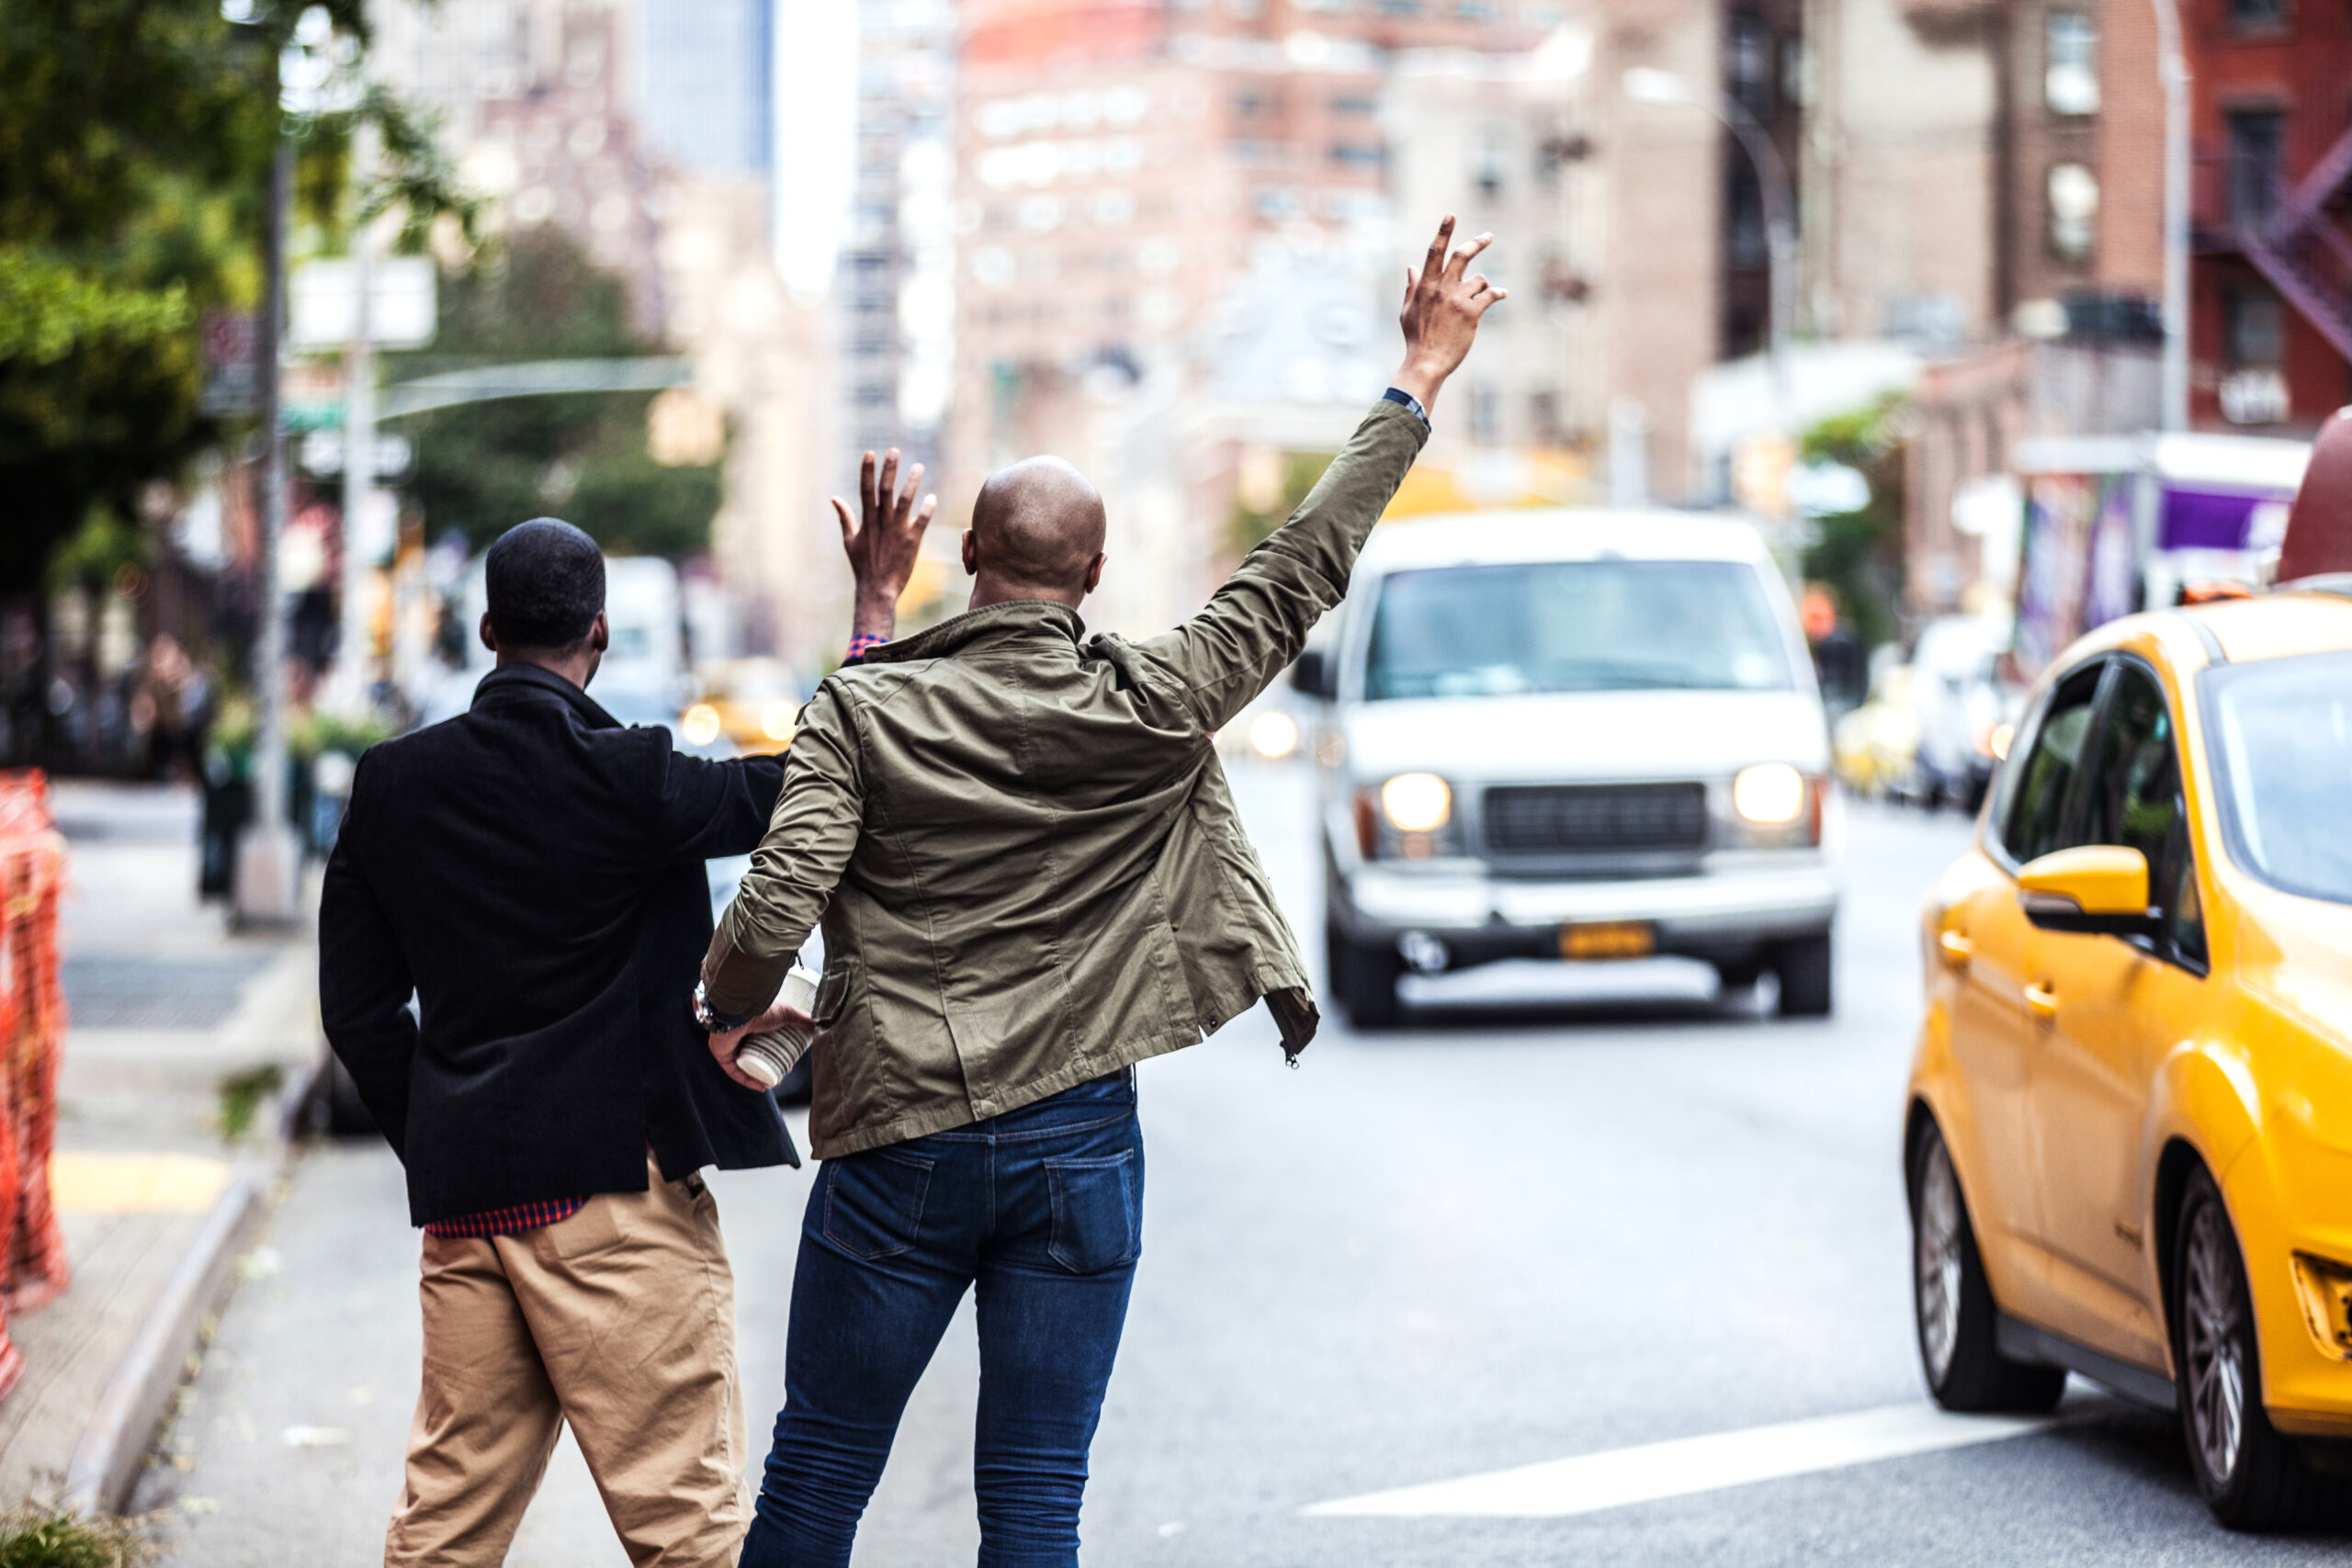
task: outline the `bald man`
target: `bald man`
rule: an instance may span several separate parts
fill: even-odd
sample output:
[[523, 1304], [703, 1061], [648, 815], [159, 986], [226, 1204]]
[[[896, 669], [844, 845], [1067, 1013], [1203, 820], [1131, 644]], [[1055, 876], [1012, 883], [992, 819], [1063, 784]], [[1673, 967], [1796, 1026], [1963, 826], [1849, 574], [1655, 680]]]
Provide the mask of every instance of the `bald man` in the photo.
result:
[[[722, 1066], [749, 1089], [734, 1055], [745, 1035], [794, 1021], [814, 1028], [812, 1144], [824, 1167], [806, 1209], [790, 1313], [786, 1393], [743, 1568], [842, 1568], [910, 1394], [967, 1289], [975, 1290], [981, 1369], [975, 1461], [983, 1568], [1071, 1568], [1090, 1448], [1139, 1258], [1144, 1167], [1132, 1065], [1193, 1043], [1264, 998], [1294, 1061], [1317, 1023], [1300, 953], [1239, 824], [1212, 735], [1274, 680], [1344, 590], [1357, 553], [1426, 440], [1430, 412], [1500, 291], [1467, 267], [1489, 236], [1453, 252], [1451, 217], [1405, 288], [1403, 368], [1306, 501], [1187, 624], [1141, 643], [1084, 633], [1078, 609], [1103, 572], [1104, 506], [1093, 485], [1059, 458], [1035, 457], [992, 475], [978, 495], [961, 554], [974, 584], [967, 613], [899, 642], [887, 639], [934, 502], [867, 454], [858, 517], [835, 502], [857, 589], [852, 662], [823, 683], [803, 714], [771, 827], [707, 953], [694, 1005]], [[772, 1004], [787, 967], [821, 916], [827, 958], [808, 1016]]]

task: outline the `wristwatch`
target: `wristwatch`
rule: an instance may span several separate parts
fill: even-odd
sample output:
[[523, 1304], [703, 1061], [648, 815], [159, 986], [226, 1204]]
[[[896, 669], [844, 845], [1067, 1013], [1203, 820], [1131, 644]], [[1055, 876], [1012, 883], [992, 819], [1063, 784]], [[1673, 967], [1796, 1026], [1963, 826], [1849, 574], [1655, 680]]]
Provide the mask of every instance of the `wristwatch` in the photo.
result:
[[728, 1032], [742, 1028], [756, 1015], [751, 1014], [737, 1015], [722, 1012], [710, 1006], [705, 984], [698, 981], [692, 997], [692, 1010], [697, 1024], [708, 1032]]

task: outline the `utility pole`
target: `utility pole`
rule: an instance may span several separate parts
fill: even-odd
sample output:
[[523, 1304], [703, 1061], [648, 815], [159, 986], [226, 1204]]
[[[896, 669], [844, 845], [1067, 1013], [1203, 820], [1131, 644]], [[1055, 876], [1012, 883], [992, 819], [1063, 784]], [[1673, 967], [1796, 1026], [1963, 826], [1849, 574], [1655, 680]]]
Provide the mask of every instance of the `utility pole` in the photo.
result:
[[[257, 576], [258, 634], [253, 660], [257, 723], [253, 751], [252, 816], [238, 844], [233, 916], [239, 924], [288, 924], [296, 916], [300, 851], [287, 817], [288, 757], [284, 682], [287, 640], [279, 570], [280, 546], [288, 513], [288, 479], [280, 400], [280, 341], [286, 309], [286, 222], [293, 182], [294, 147], [281, 130], [276, 141], [265, 224], [265, 291], [254, 340], [264, 470], [262, 525]], [[271, 112], [279, 112], [277, 75], [271, 73]]]
[[[371, 628], [368, 602], [373, 561], [372, 541], [367, 536], [375, 479], [376, 414], [373, 357], [372, 283], [375, 239], [372, 223], [357, 221], [352, 232], [349, 272], [353, 297], [350, 331], [344, 355], [341, 615], [333, 692], [335, 706], [357, 716], [369, 706]], [[377, 128], [364, 118], [354, 132], [350, 172], [354, 189], [363, 195], [374, 175]]]
[[2190, 175], [2189, 79], [2177, 0], [2153, 0], [2158, 33], [2160, 81], [2165, 103], [2162, 312], [2165, 335], [2161, 364], [2161, 420], [2165, 431], [2184, 431], [2188, 428], [2189, 230]]

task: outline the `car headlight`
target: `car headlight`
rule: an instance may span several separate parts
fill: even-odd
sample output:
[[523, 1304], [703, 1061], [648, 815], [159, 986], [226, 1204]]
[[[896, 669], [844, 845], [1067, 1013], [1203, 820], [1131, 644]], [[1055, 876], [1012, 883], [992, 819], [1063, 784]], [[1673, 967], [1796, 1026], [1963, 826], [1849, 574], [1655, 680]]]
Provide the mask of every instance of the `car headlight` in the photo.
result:
[[1779, 826], [1794, 822], [1806, 809], [1808, 783], [1797, 768], [1786, 763], [1772, 762], [1754, 765], [1741, 771], [1733, 782], [1733, 806], [1742, 818], [1758, 825]]
[[1380, 788], [1379, 796], [1383, 814], [1390, 826], [1402, 833], [1430, 833], [1445, 826], [1452, 817], [1452, 790], [1442, 778], [1428, 773], [1409, 773], [1390, 777]]
[[782, 742], [789, 742], [796, 733], [797, 707], [789, 701], [780, 700], [769, 704], [763, 712], [761, 721], [762, 730], [768, 739]]
[[691, 744], [698, 746], [708, 745], [717, 739], [722, 728], [721, 717], [716, 707], [708, 704], [696, 704], [687, 709], [682, 717], [681, 728], [684, 737]]
[[1288, 714], [1277, 709], [1269, 709], [1257, 715], [1250, 723], [1248, 733], [1249, 743], [1256, 753], [1268, 760], [1278, 760], [1290, 756], [1298, 745], [1299, 729], [1295, 720]]

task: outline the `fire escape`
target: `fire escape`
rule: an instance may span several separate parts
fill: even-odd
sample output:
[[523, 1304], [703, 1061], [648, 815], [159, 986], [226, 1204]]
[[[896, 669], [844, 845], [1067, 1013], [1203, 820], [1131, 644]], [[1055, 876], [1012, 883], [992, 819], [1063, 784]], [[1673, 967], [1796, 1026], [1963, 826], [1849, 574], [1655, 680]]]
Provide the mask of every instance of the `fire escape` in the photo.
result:
[[2234, 160], [2231, 217], [2235, 242], [2248, 261], [2346, 360], [2352, 360], [2352, 243], [2336, 222], [2333, 210], [2352, 197], [2352, 129], [2348, 129], [2301, 179], [2290, 184], [2269, 170]]

